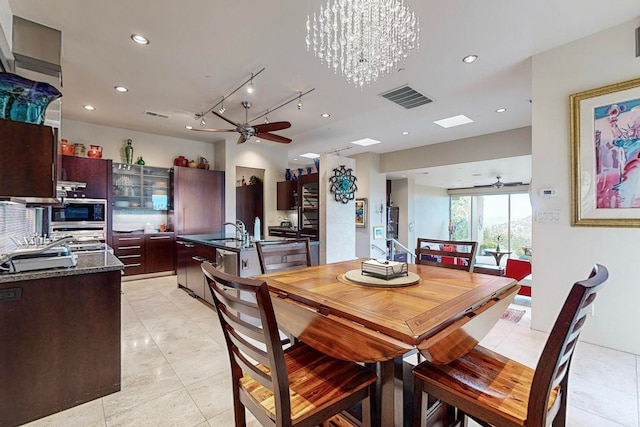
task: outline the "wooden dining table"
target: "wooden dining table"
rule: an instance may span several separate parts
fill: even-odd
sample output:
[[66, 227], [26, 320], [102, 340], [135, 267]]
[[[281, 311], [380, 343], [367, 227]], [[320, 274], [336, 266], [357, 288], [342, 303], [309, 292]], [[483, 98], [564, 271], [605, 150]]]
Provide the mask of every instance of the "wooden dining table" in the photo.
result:
[[374, 286], [349, 279], [362, 267], [363, 259], [346, 261], [260, 275], [255, 278], [267, 281], [270, 290], [279, 326], [303, 342], [329, 355], [343, 360], [378, 364], [380, 391], [380, 425], [384, 427], [394, 426], [394, 419], [402, 426], [402, 411], [395, 408], [395, 389], [394, 359], [416, 349], [428, 360], [434, 363], [447, 363], [468, 353], [495, 324], [511, 302], [519, 289], [517, 282], [510, 278], [414, 264], [408, 265], [408, 273], [416, 279], [415, 284], [396, 286], [393, 280]]

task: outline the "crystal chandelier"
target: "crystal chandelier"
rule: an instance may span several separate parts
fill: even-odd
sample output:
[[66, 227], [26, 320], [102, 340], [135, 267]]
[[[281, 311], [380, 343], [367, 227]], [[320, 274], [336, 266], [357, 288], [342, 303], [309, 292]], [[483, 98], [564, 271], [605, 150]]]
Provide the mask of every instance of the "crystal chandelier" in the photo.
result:
[[314, 54], [337, 74], [338, 68], [349, 82], [360, 88], [395, 70], [399, 62], [404, 61], [412, 49], [419, 47], [419, 22], [414, 12], [410, 11], [403, 0], [327, 0], [326, 6], [320, 8], [319, 14], [314, 13], [312, 20], [308, 15], [306, 23], [307, 31], [306, 42], [308, 51], [313, 47]]

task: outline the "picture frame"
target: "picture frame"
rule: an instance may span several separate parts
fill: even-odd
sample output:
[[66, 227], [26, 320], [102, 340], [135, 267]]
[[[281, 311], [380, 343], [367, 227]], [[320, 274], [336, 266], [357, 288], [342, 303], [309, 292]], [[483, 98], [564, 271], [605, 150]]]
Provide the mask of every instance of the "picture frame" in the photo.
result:
[[571, 190], [571, 226], [610, 227], [640, 227], [640, 125], [640, 79], [634, 79], [570, 95]]
[[362, 228], [366, 227], [367, 209], [367, 198], [355, 199], [355, 227]]
[[377, 240], [377, 239], [381, 239], [384, 237], [383, 234], [383, 227], [381, 226], [374, 226], [373, 229], [373, 238]]

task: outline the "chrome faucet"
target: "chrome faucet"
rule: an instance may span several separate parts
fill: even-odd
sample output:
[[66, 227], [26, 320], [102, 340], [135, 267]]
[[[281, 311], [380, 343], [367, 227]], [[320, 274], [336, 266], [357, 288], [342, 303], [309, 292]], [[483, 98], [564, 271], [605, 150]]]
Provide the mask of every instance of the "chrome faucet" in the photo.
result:
[[230, 222], [226, 222], [222, 225], [230, 225], [236, 228], [236, 239], [241, 242], [241, 247], [248, 247], [250, 242], [250, 238], [245, 225], [242, 221], [238, 219], [235, 223]]

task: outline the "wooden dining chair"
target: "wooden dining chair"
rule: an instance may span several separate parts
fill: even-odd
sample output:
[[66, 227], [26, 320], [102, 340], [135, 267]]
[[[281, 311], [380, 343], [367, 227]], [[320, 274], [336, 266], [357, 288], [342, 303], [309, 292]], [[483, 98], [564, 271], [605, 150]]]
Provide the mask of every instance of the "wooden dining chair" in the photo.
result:
[[535, 370], [478, 345], [468, 354], [446, 365], [436, 365], [425, 361], [413, 369], [415, 380], [413, 409], [414, 413], [414, 427], [420, 426], [424, 416], [422, 406], [423, 392], [458, 409], [456, 422], [466, 427], [466, 416], [470, 417], [483, 426], [510, 427], [518, 426], [523, 427], [565, 426], [568, 389], [568, 375], [574, 350], [581, 330], [597, 292], [608, 277], [608, 271], [604, 266], [596, 264], [588, 278], [573, 285], [550, 333]]
[[477, 248], [477, 242], [473, 241], [456, 241], [422, 238], [418, 238], [416, 252], [416, 264], [420, 264], [455, 269], [472, 272]]
[[300, 342], [284, 350], [280, 344], [277, 322], [267, 284], [262, 281], [231, 276], [216, 269], [210, 263], [203, 263], [202, 268], [212, 294], [226, 341], [231, 367], [235, 421], [235, 427], [244, 427], [246, 423], [246, 407], [263, 426], [315, 426], [362, 401], [363, 426], [371, 426], [371, 400], [377, 376], [372, 371], [357, 364], [332, 358]]
[[291, 239], [275, 241], [259, 241], [255, 242], [258, 254], [261, 270], [263, 274], [278, 271], [301, 268], [311, 266], [310, 245], [309, 238], [299, 238], [297, 239]]

